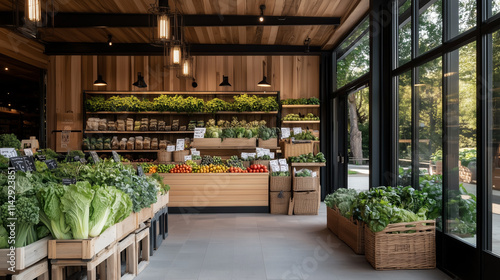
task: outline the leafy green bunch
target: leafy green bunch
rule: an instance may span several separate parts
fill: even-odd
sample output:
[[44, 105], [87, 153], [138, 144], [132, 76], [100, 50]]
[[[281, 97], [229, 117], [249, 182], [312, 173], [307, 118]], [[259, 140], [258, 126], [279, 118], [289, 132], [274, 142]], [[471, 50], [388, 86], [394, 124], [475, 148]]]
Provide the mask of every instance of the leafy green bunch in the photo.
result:
[[205, 111], [211, 113], [216, 113], [220, 111], [231, 111], [232, 105], [232, 104], [218, 98], [215, 98], [205, 103]]
[[318, 105], [320, 104], [320, 100], [319, 99], [315, 97], [312, 97], [308, 99], [305, 98], [293, 99], [292, 98], [281, 100], [281, 104], [284, 105]]
[[15, 134], [11, 133], [12, 134], [0, 134], [0, 148], [10, 148], [21, 149], [21, 142], [17, 137]]
[[334, 207], [339, 209], [341, 215], [349, 219], [352, 215], [351, 208], [352, 205], [357, 198], [358, 194], [357, 190], [344, 188], [339, 188], [333, 193], [326, 196], [324, 201], [327, 206], [333, 209]]

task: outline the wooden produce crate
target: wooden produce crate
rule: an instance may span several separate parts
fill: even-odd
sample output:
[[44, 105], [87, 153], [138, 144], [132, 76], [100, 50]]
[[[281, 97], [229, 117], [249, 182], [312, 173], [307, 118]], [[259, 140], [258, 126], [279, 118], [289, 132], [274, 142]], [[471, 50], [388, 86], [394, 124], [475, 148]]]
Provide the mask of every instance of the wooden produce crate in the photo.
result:
[[[14, 273], [11, 277], [12, 280], [31, 280], [35, 279], [40, 280], [49, 280], [49, 268], [48, 261], [45, 257], [44, 259], [33, 265], [23, 270], [16, 270], [15, 275]], [[0, 276], [6, 276], [5, 272], [0, 272]], [[11, 272], [9, 271], [9, 273], [13, 273]]]
[[416, 269], [432, 269], [436, 267], [435, 223], [435, 220], [427, 220], [405, 223], [389, 224], [384, 230], [375, 233], [370, 230], [368, 226], [365, 227], [365, 256], [368, 262], [377, 270]]
[[116, 240], [119, 241], [126, 237], [137, 229], [136, 218], [136, 213], [132, 212], [127, 218], [120, 222], [116, 224]]
[[157, 202], [152, 205], [153, 210], [153, 214], [155, 214], [158, 212], [168, 204], [169, 198], [169, 192], [168, 192], [164, 195], [162, 195], [158, 194], [157, 201]]
[[292, 156], [299, 156], [303, 154], [308, 154], [313, 152], [313, 143], [301, 143], [297, 144], [289, 143], [285, 141], [286, 142], [282, 142], [282, 148], [283, 156], [284, 158], [288, 158]]
[[273, 149], [277, 149], [278, 147], [278, 141], [276, 138], [272, 138], [267, 140], [264, 140], [260, 138], [258, 140], [258, 147], [262, 148]]
[[100, 236], [89, 239], [61, 240], [48, 240], [48, 259], [70, 259], [89, 260], [94, 258], [97, 254], [112, 244], [116, 242], [116, 225], [113, 225], [103, 232]]
[[317, 177], [294, 177], [293, 180], [293, 190], [296, 191], [319, 191], [319, 178]]
[[191, 143], [191, 147], [196, 148], [217, 148], [221, 147], [221, 139], [219, 138], [194, 138], [192, 142]]
[[243, 138], [224, 138], [221, 144], [221, 147], [224, 147], [230, 149], [242, 149], [255, 148], [257, 144], [256, 140], [258, 139], [254, 138], [249, 138], [251, 139]]
[[295, 192], [295, 190], [293, 194], [294, 208], [294, 215], [317, 215], [319, 210], [319, 197], [318, 192], [314, 191], [300, 192]]
[[140, 228], [141, 223], [143, 223], [149, 220], [150, 219], [154, 216], [153, 207], [147, 207], [149, 208], [144, 208], [139, 212], [135, 213], [136, 215], [136, 224], [135, 222], [136, 229]]
[[[14, 267], [16, 271], [25, 269], [33, 265], [48, 256], [48, 252], [47, 245], [51, 237], [49, 236], [35, 242], [27, 246], [18, 248], [15, 249], [15, 265]], [[0, 271], [4, 271], [8, 274], [13, 274], [8, 272], [8, 268], [11, 267], [9, 263], [10, 259], [10, 249], [0, 249]]]
[[339, 220], [340, 214], [336, 208], [334, 209], [327, 207], [327, 228], [333, 233], [338, 236], [339, 226]]
[[150, 257], [150, 234], [149, 227], [145, 226], [135, 231], [135, 242], [137, 259], [137, 275], [141, 272], [149, 265]]
[[182, 151], [177, 151], [173, 152], [173, 161], [176, 162], [184, 162], [184, 157], [189, 155], [190, 151], [188, 150], [180, 150]]
[[117, 244], [116, 242], [99, 252], [92, 260], [74, 259], [57, 259], [51, 260], [52, 268], [52, 280], [64, 280], [64, 269], [68, 267], [86, 267], [87, 275], [87, 280], [108, 279], [119, 279], [119, 275], [117, 275], [118, 269], [117, 256]]
[[289, 191], [277, 191], [275, 192], [270, 192], [270, 213], [273, 214], [280, 214], [287, 215], [288, 213], [289, 203], [291, 196], [291, 192]]
[[270, 179], [270, 191], [274, 192], [275, 191], [287, 191], [287, 192], [291, 191], [291, 187], [292, 183], [291, 176], [271, 176]]
[[[134, 278], [137, 274], [137, 269], [138, 263], [137, 258], [138, 256], [136, 252], [136, 242], [135, 233], [130, 234], [124, 239], [117, 244], [117, 274], [120, 280], [129, 280]], [[125, 263], [126, 265], [125, 270], [125, 274], [121, 276], [121, 252], [125, 251]]]
[[364, 226], [365, 224], [361, 221], [346, 218], [339, 213], [338, 220], [338, 237], [343, 241], [357, 254], [364, 254], [365, 247], [364, 240]]
[[269, 171], [270, 165], [270, 160], [255, 160], [251, 163], [254, 164], [258, 164], [266, 166], [268, 169]]

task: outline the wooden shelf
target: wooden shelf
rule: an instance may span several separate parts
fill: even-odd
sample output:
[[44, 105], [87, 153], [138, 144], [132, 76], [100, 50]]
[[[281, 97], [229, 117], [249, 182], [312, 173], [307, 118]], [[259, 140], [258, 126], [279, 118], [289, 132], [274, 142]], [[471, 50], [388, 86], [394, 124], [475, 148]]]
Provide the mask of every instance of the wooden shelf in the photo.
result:
[[250, 112], [243, 112], [223, 111], [215, 113], [203, 112], [160, 112], [156, 111], [140, 112], [135, 112], [121, 111], [117, 112], [103, 111], [99, 111], [97, 112], [87, 112], [88, 115], [112, 115], [117, 114], [140, 115], [171, 115], [175, 114], [180, 115], [211, 115], [220, 114], [243, 115], [250, 115], [257, 114], [264, 115], [262, 114], [274, 115], [278, 114], [278, 111], [262, 112], [258, 111]]
[[282, 108], [320, 108], [320, 105], [282, 105]]
[[316, 120], [318, 121], [282, 121], [283, 124], [319, 124], [320, 122], [320, 120]]
[[244, 94], [255, 95], [275, 95], [278, 93], [275, 91], [261, 91], [229, 92], [231, 91], [225, 92], [210, 92], [204, 91], [206, 92], [200, 91], [199, 92], [193, 91], [189, 92], [175, 91], [176, 92], [170, 91], [112, 91], [85, 91], [86, 94], [99, 95], [240, 95]]
[[138, 153], [142, 152], [145, 153], [149, 153], [158, 152], [162, 150], [157, 149], [159, 150], [85, 150], [82, 152], [86, 152], [95, 151], [97, 153], [109, 153], [113, 151], [117, 152], [121, 152], [125, 153], [129, 152], [133, 153], [134, 152]]
[[195, 132], [193, 131], [85, 131], [84, 134], [192, 134]]
[[326, 163], [322, 162], [318, 162], [320, 163], [291, 163], [292, 168], [293, 167], [296, 166], [313, 167], [311, 166], [321, 167], [326, 166]]

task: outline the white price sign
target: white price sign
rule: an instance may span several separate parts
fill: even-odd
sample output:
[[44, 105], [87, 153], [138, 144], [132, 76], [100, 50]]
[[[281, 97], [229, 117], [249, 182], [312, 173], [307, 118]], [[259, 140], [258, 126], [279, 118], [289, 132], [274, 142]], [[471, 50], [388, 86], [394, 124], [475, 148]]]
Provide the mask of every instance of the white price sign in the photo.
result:
[[288, 165], [280, 165], [280, 171], [285, 172], [289, 171], [289, 169]]
[[276, 153], [272, 152], [270, 153], [269, 154], [270, 158], [273, 159], [275, 158], [275, 154]]
[[248, 157], [253, 157], [255, 159], [257, 155], [256, 153], [248, 153]]
[[31, 149], [27, 148], [29, 149], [24, 149], [24, 154], [27, 156], [33, 156], [33, 152], [32, 149]]
[[246, 160], [248, 157], [248, 153], [241, 153], [241, 159], [242, 159]]
[[192, 155], [200, 156], [201, 154], [201, 152], [199, 151], [192, 151]]
[[271, 152], [270, 149], [265, 149], [261, 150], [263, 151], [265, 155], [270, 155]]
[[289, 138], [290, 136], [290, 128], [286, 127], [282, 127], [281, 130], [281, 137], [282, 139]]
[[294, 127], [293, 130], [294, 135], [297, 135], [302, 133], [302, 128], [300, 127]]
[[177, 139], [176, 146], [176, 151], [180, 151], [185, 150], [185, 139]]
[[16, 151], [15, 148], [0, 148], [0, 154], [5, 157], [8, 158], [15, 157], [19, 156], [18, 155]]
[[271, 160], [270, 163], [270, 165], [272, 172], [276, 172], [280, 171], [280, 168], [278, 160]]
[[312, 172], [312, 177], [317, 177], [317, 172]]
[[193, 152], [195, 152], [198, 150], [195, 148], [191, 148], [190, 150], [192, 155]]
[[287, 165], [287, 160], [285, 159], [279, 159], [279, 164], [282, 165]]
[[264, 156], [265, 154], [266, 153], [262, 151], [258, 151], [260, 152], [257, 152], [256, 156], [257, 154], [257, 158], [260, 158]]
[[206, 128], [195, 128], [194, 133], [194, 138], [204, 138], [206, 130]]
[[184, 161], [192, 160], [192, 155], [186, 155], [188, 156], [184, 156]]
[[167, 147], [167, 151], [170, 152], [174, 152], [176, 147], [174, 146], [176, 145], [168, 145]]
[[258, 148], [260, 147], [256, 148], [256, 151], [257, 153], [265, 150], [264, 148]]

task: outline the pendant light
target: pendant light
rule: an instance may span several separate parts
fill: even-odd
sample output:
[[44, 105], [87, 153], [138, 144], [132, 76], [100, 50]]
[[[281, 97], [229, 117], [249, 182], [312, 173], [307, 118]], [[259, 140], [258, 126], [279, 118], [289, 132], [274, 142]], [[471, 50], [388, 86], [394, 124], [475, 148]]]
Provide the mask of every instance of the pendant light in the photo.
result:
[[25, 16], [26, 20], [37, 26], [41, 25], [41, 5], [40, 0], [26, 0], [25, 11]]
[[170, 64], [172, 66], [179, 66], [181, 65], [182, 49], [181, 45], [176, 43], [173, 43], [171, 48], [170, 59], [171, 59]]
[[223, 74], [223, 79], [222, 83], [219, 84], [219, 86], [231, 86], [231, 85], [228, 81], [228, 76], [224, 76]]
[[268, 81], [267, 83], [266, 71], [265, 73], [266, 64], [264, 60], [263, 62], [263, 72], [262, 70], [263, 76], [263, 80], [258, 83], [257, 86], [262, 87], [271, 87], [271, 85]]
[[100, 73], [99, 68], [100, 62], [99, 64], [100, 57], [98, 57], [97, 60], [97, 65], [98, 75], [97, 80], [95, 80], [93, 85], [96, 86], [107, 86], [107, 84], [104, 80], [101, 74]]
[[152, 4], [150, 9], [148, 10], [150, 14], [150, 23], [152, 42], [156, 44], [164, 44], [172, 40], [173, 32], [173, 21], [175, 20], [174, 15], [176, 13], [171, 10], [169, 5], [168, 0], [158, 0], [153, 4]]
[[132, 84], [134, 85], [132, 86], [135, 86], [139, 88], [143, 88], [147, 87], [147, 85], [144, 80], [144, 77], [143, 77], [141, 72], [138, 72], [138, 78], [136, 82]]

